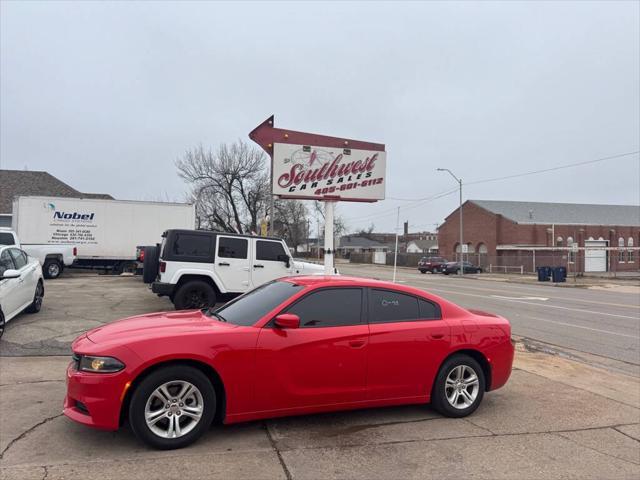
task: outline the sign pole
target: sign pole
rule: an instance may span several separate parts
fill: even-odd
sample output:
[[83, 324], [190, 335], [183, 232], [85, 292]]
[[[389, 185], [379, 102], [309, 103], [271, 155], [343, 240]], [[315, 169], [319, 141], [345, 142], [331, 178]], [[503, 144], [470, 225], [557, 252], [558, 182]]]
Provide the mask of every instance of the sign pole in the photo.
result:
[[332, 275], [335, 273], [334, 264], [334, 223], [335, 201], [325, 201], [325, 225], [324, 248], [324, 259], [325, 275]]
[[397, 211], [396, 233], [395, 240], [394, 265], [393, 276], [393, 281], [395, 284], [396, 280], [397, 258], [398, 252], [398, 248], [399, 226], [399, 222], [400, 206], [399, 208], [398, 206]]

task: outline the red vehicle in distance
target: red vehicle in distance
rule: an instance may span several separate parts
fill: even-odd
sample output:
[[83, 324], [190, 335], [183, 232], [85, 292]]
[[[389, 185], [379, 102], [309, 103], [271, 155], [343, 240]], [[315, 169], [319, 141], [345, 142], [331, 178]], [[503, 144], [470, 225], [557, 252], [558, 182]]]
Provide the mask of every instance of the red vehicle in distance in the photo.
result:
[[87, 332], [73, 341], [73, 360], [67, 370], [67, 393], [64, 403], [64, 415], [82, 424], [115, 431], [126, 419], [139, 439], [154, 448], [169, 449], [187, 446], [207, 431], [214, 420], [228, 424], [265, 418], [394, 405], [429, 403], [444, 416], [461, 417], [474, 413], [486, 392], [502, 387], [510, 376], [514, 352], [509, 321], [496, 315], [464, 309], [448, 301], [413, 287], [368, 279], [339, 276], [297, 277], [283, 278], [263, 285], [216, 309], [157, 313], [128, 318]]
[[441, 257], [422, 257], [418, 264], [418, 270], [423, 274], [428, 272], [433, 273], [439, 273], [444, 265], [448, 262], [445, 258]]

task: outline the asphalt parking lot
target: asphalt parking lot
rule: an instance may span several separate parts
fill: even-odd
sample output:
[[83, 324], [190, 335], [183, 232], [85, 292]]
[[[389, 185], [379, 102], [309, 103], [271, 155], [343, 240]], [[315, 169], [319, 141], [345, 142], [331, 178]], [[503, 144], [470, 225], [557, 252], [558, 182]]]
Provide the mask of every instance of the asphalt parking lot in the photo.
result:
[[[60, 414], [65, 390], [64, 373], [69, 360], [71, 339], [89, 328], [130, 315], [172, 308], [168, 300], [153, 296], [138, 278], [73, 274], [47, 283], [43, 309], [38, 315], [22, 315], [10, 322], [0, 344], [0, 478], [7, 479], [177, 478], [184, 479], [249, 478], [508, 478], [640, 478], [640, 382], [636, 376], [598, 368], [560, 356], [528, 351], [519, 347], [511, 380], [503, 389], [487, 394], [478, 411], [464, 419], [445, 419], [426, 406], [376, 409], [273, 420], [229, 426], [214, 426], [197, 444], [182, 450], [166, 452], [151, 451], [139, 443], [127, 427], [117, 432], [101, 432], [75, 424]], [[544, 308], [536, 314], [544, 316]]]

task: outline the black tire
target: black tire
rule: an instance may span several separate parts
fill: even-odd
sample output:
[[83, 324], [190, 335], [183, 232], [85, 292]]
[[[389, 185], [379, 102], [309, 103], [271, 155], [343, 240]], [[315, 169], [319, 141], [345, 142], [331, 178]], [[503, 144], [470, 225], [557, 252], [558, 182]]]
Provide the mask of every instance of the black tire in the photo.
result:
[[[193, 443], [209, 429], [215, 416], [217, 405], [216, 393], [210, 380], [198, 369], [184, 365], [171, 365], [155, 371], [143, 379], [135, 389], [131, 398], [128, 415], [129, 423], [135, 435], [144, 443], [153, 448], [164, 450], [183, 448]], [[181, 437], [173, 438], [165, 438], [158, 435], [149, 428], [145, 419], [145, 410], [147, 402], [158, 387], [169, 382], [178, 382], [180, 381], [190, 383], [198, 389], [202, 397], [202, 415], [193, 429]], [[186, 415], [179, 418], [180, 414], [175, 414], [174, 420], [189, 422], [194, 421]], [[159, 422], [169, 422], [171, 419], [165, 418]], [[169, 392], [177, 396], [177, 389]]]
[[43, 268], [43, 274], [44, 278], [49, 279], [54, 279], [59, 277], [63, 271], [63, 267], [60, 261], [56, 259], [46, 259]]
[[5, 319], [3, 314], [1, 310], [0, 311], [0, 339], [3, 336], [5, 328]]
[[207, 282], [200, 280], [192, 280], [185, 283], [179, 287], [174, 296], [173, 302], [176, 310], [202, 309], [214, 306], [216, 302], [216, 293], [213, 287]]
[[483, 272], [482, 268], [478, 268], [476, 271], [476, 273], [483, 273]]
[[40, 311], [44, 294], [44, 286], [42, 281], [38, 281], [34, 295], [33, 302], [29, 305], [25, 311], [28, 313], [37, 313]]
[[419, 270], [421, 274], [426, 274], [427, 270], [421, 269]]
[[[432, 389], [431, 402], [433, 408], [444, 416], [457, 418], [469, 415], [475, 411], [482, 401], [485, 390], [485, 379], [483, 370], [477, 361], [468, 355], [460, 354], [456, 354], [446, 360], [441, 367], [439, 371]], [[456, 408], [448, 401], [446, 382], [448, 376], [457, 366], [464, 366], [471, 369], [476, 375], [478, 379], [477, 394], [472, 404], [465, 408]]]
[[159, 270], [158, 248], [155, 246], [145, 246], [144, 249], [143, 272], [143, 281], [145, 284], [149, 284], [156, 280]]

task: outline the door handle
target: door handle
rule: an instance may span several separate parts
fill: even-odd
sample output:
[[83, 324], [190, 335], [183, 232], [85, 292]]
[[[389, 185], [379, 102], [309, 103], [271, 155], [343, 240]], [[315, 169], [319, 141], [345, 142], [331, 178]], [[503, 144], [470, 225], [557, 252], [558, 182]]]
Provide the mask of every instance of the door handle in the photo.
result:
[[230, 264], [226, 262], [219, 262], [218, 265], [221, 266], [230, 266]]
[[352, 340], [350, 341], [349, 342], [349, 346], [353, 348], [360, 348], [364, 346], [365, 345], [365, 341], [363, 340]]
[[434, 339], [442, 339], [444, 336], [444, 334], [431, 334], [431, 338]]
[[260, 264], [257, 264], [252, 267], [254, 268], [264, 268], [264, 265]]

